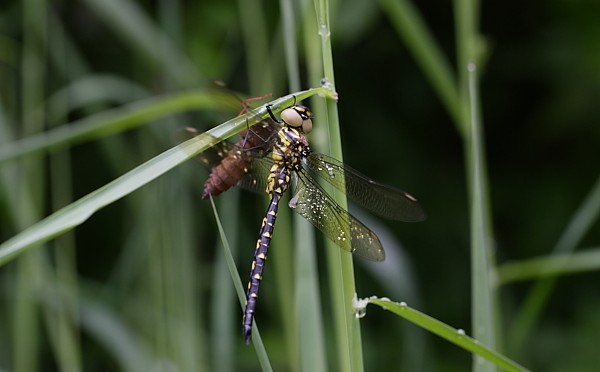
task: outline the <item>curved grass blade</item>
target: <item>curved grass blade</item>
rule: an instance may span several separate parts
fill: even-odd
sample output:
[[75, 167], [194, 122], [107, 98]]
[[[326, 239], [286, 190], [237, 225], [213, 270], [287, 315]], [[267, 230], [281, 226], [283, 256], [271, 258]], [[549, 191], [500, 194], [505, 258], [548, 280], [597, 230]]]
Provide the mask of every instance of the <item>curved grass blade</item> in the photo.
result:
[[508, 371], [528, 371], [527, 369], [503, 355], [485, 346], [474, 339], [466, 335], [463, 330], [451, 327], [446, 324], [423, 313], [411, 308], [405, 303], [397, 303], [385, 298], [372, 297], [355, 301], [355, 307], [359, 315], [364, 316], [367, 304], [372, 303], [392, 312], [397, 315], [445, 339], [466, 350], [475, 354], [479, 357], [484, 358], [502, 368]]
[[155, 179], [191, 157], [190, 153], [200, 151], [211, 146], [211, 137], [204, 137], [200, 136], [181, 145], [168, 150], [113, 181], [53, 214], [18, 234], [0, 245], [0, 265], [4, 264], [22, 253], [28, 248], [47, 241], [71, 229], [87, 220], [96, 211], [116, 201]]
[[188, 57], [166, 32], [163, 31], [143, 9], [137, 1], [126, 0], [84, 0], [83, 2], [94, 11], [96, 15], [103, 19], [110, 28], [132, 48], [144, 53], [150, 60], [160, 66], [161, 72], [167, 75], [181, 87], [189, 87], [203, 85], [207, 85], [207, 81], [201, 76], [199, 71]]
[[9, 143], [4, 144], [0, 150], [0, 165], [5, 162], [29, 155], [44, 153], [103, 137], [143, 125], [157, 119], [168, 115], [193, 110], [210, 109], [227, 109], [236, 107], [235, 101], [229, 96], [223, 93], [207, 91], [197, 91], [193, 92], [176, 93], [158, 97], [154, 97], [138, 101], [98, 113], [56, 128]]
[[[262, 164], [258, 163], [252, 166], [252, 157], [263, 157], [267, 155], [272, 147], [274, 140], [274, 135], [278, 129], [273, 121], [263, 120], [258, 124], [240, 133], [240, 138], [235, 145], [227, 141], [223, 141], [198, 155], [196, 159], [205, 167], [210, 170], [210, 174], [204, 185], [202, 197], [204, 199], [210, 196], [216, 197], [237, 184], [253, 192], [264, 193], [269, 169], [263, 170], [259, 169]], [[188, 127], [178, 133], [180, 142], [200, 134], [195, 128]], [[253, 167], [252, 176], [248, 174]], [[254, 177], [263, 178], [259, 180]]]
[[[248, 122], [249, 118], [257, 121], [268, 116], [265, 105], [260, 108], [226, 122], [202, 134], [166, 151], [132, 170], [124, 175], [49, 216], [4, 242], [0, 246], [0, 266], [8, 262], [32, 247], [43, 243], [72, 229], [85, 221], [98, 210], [116, 201], [143, 186], [187, 160], [216, 144], [215, 142], [229, 137], [255, 123]], [[273, 110], [280, 110], [288, 105], [295, 99], [304, 99], [315, 94], [318, 94], [336, 99], [336, 93], [329, 88], [316, 88], [282, 97], [271, 102]]]

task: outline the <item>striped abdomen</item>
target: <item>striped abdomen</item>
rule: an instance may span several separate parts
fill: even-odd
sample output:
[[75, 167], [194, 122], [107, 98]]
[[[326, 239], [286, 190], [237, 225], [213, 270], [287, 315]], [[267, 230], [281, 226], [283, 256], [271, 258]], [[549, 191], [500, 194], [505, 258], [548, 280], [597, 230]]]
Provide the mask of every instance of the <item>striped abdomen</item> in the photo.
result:
[[236, 144], [234, 148], [225, 155], [219, 164], [214, 167], [204, 185], [202, 199], [206, 198], [210, 195], [214, 197], [234, 186], [248, 173], [252, 158], [250, 154], [246, 154], [243, 150], [249, 150], [253, 149], [264, 150], [269, 146], [269, 139], [272, 137], [274, 129], [272, 125], [269, 121], [264, 121], [240, 133], [241, 138]]
[[273, 166], [267, 182], [267, 187], [266, 192], [271, 195], [271, 200], [261, 226], [260, 233], [257, 241], [256, 248], [246, 295], [246, 303], [243, 320], [243, 330], [246, 343], [249, 344], [251, 340], [252, 325], [257, 301], [259, 288], [264, 268], [277, 214], [279, 202], [281, 198], [290, 185], [290, 170], [286, 167], [285, 163], [279, 164], [276, 162]]
[[274, 192], [268, 208], [266, 216], [264, 217], [257, 242], [254, 260], [252, 264], [251, 274], [246, 295], [246, 303], [243, 321], [243, 330], [246, 344], [249, 344], [251, 340], [252, 325], [260, 283], [261, 281], [268, 250], [273, 231], [275, 221], [279, 202], [282, 195]]

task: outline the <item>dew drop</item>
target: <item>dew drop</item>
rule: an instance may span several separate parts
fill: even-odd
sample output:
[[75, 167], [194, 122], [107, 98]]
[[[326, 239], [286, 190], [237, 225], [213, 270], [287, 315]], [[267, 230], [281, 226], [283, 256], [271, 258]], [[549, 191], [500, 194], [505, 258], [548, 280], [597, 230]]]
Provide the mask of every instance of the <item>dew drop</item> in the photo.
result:
[[462, 329], [458, 329], [457, 332], [459, 336], [465, 336], [466, 334], [464, 330]]
[[367, 307], [360, 307], [356, 309], [355, 313], [355, 317], [359, 319], [364, 317], [365, 316], [367, 311], [366, 308]]
[[366, 308], [368, 304], [369, 300], [367, 299], [360, 299], [358, 298], [356, 293], [355, 293], [352, 300], [352, 304], [354, 308], [354, 313], [355, 317], [359, 319], [362, 318], [366, 315]]
[[399, 303], [400, 307], [405, 308], [408, 306], [406, 302], [402, 301], [404, 302], [401, 302]]

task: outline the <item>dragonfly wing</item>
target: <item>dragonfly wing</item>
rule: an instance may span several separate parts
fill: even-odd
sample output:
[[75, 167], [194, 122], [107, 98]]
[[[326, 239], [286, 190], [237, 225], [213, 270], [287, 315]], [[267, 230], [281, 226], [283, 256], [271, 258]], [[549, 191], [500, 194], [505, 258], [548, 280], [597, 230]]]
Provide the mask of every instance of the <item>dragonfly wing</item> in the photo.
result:
[[384, 249], [377, 235], [339, 205], [319, 186], [310, 179], [308, 175], [301, 170], [298, 174], [298, 185], [289, 204], [292, 209], [325, 234], [331, 240], [343, 249], [367, 259], [375, 261], [383, 261], [385, 257]]
[[228, 142], [198, 131], [196, 128], [186, 127], [177, 131], [176, 136], [178, 142], [182, 143], [192, 138], [202, 134], [214, 139], [215, 145], [195, 156], [194, 158], [204, 166], [210, 169], [224, 158], [229, 150], [228, 145], [230, 145]]
[[417, 222], [426, 219], [426, 214], [416, 199], [411, 195], [399, 189], [373, 181], [361, 173], [333, 158], [319, 153], [311, 153], [306, 160], [306, 165], [312, 174], [316, 174], [341, 191], [363, 208], [383, 217], [408, 222]]
[[264, 194], [266, 190], [267, 181], [272, 164], [272, 158], [266, 157], [264, 158], [254, 158], [250, 164], [248, 172], [237, 184], [237, 186], [246, 190], [260, 194]]
[[[272, 162], [271, 158], [267, 156], [268, 152], [262, 146], [246, 149], [225, 140], [222, 140], [213, 146], [196, 156], [195, 159], [208, 169], [212, 169], [221, 163], [227, 157], [243, 164], [247, 164], [247, 169], [244, 175], [240, 177], [236, 185], [244, 189], [261, 194], [265, 192], [267, 179]], [[177, 135], [179, 141], [182, 142], [200, 134], [196, 129], [187, 127], [181, 130]]]

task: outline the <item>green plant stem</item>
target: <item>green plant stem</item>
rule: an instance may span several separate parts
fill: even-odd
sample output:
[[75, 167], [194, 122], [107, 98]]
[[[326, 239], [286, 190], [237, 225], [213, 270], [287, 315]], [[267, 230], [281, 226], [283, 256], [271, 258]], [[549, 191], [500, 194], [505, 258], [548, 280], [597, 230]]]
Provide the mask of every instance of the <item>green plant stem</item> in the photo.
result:
[[252, 94], [265, 94], [265, 92], [272, 92], [274, 85], [271, 64], [272, 57], [270, 53], [265, 20], [262, 1], [256, 0], [238, 0], [238, 6], [240, 13], [240, 21], [243, 30], [242, 34], [244, 39], [247, 62], [248, 77]]
[[[555, 285], [558, 278], [554, 276], [547, 278], [539, 279], [529, 292], [509, 331], [509, 337], [511, 341], [510, 349], [514, 353], [522, 352], [523, 347], [533, 328], [539, 319], [539, 315], [542, 311]], [[572, 253], [588, 231], [589, 231], [600, 214], [600, 176], [572, 218], [560, 237], [553, 250], [553, 254], [558, 255]]]
[[150, 63], [160, 66], [163, 72], [170, 75], [170, 79], [181, 87], [188, 88], [203, 86], [207, 86], [207, 80], [202, 77], [198, 70], [173, 42], [169, 36], [158, 27], [150, 17], [145, 14], [137, 2], [129, 0], [84, 0], [83, 2], [95, 12], [97, 16], [104, 20], [109, 27], [128, 42], [129, 46], [138, 50], [145, 55]]
[[[328, 371], [328, 365], [327, 350], [325, 346], [326, 334], [325, 330], [327, 326], [324, 322], [324, 309], [320, 301], [321, 295], [320, 289], [324, 286], [317, 286], [318, 280], [318, 273], [315, 269], [319, 266], [316, 260], [316, 251], [314, 229], [296, 215], [296, 225], [302, 232], [301, 237], [304, 233], [310, 239], [311, 245], [303, 244], [302, 248], [308, 252], [297, 252], [297, 265], [296, 286], [298, 290], [298, 300], [302, 300], [302, 303], [297, 303], [297, 313], [301, 314], [305, 311], [310, 311], [312, 322], [309, 329], [302, 330], [305, 326], [300, 318], [298, 321], [300, 332], [302, 367], [302, 371]], [[321, 80], [323, 65], [320, 49], [320, 42], [316, 27], [317, 23], [314, 4], [311, 0], [306, 0], [301, 3], [304, 47], [306, 57], [304, 61], [307, 67], [309, 81], [315, 83]], [[327, 139], [327, 128], [324, 121], [314, 118], [315, 125], [309, 137], [311, 148], [316, 149], [318, 142], [324, 143]], [[312, 97], [310, 106], [316, 118], [325, 118], [325, 101]], [[303, 284], [309, 285], [311, 288], [303, 288]]]
[[596, 271], [600, 269], [600, 248], [596, 247], [572, 253], [552, 254], [541, 257], [505, 263], [499, 267], [497, 275], [498, 285], [504, 285], [515, 282], [535, 279], [550, 278], [572, 274], [591, 271]]
[[[470, 76], [469, 85], [471, 129], [468, 154], [470, 168], [469, 174], [471, 197], [471, 257], [472, 283], [472, 327], [474, 337], [482, 342], [494, 350], [496, 345], [495, 326], [496, 317], [494, 303], [494, 288], [490, 281], [490, 273], [494, 264], [493, 249], [491, 245], [493, 238], [490, 227], [485, 170], [485, 162], [483, 136], [478, 110], [477, 72], [475, 64], [469, 64]], [[494, 366], [488, 362], [473, 361], [473, 367], [474, 371], [484, 371], [495, 370]]]
[[[497, 339], [495, 328], [499, 318], [495, 304], [495, 291], [490, 279], [495, 263], [491, 223], [483, 125], [480, 115], [479, 86], [479, 68], [476, 42], [477, 38], [478, 11], [479, 9], [477, 0], [455, 0], [455, 9], [458, 69], [463, 122], [456, 123], [463, 135], [465, 147], [471, 210], [471, 248], [472, 326], [474, 338], [495, 350]], [[473, 371], [494, 371], [495, 367], [492, 363], [473, 360]]]
[[[46, 283], [47, 263], [44, 259], [44, 252], [35, 252], [22, 257], [16, 264], [13, 310], [14, 318], [12, 325], [12, 354], [14, 370], [25, 372], [36, 371], [40, 368], [39, 362], [41, 331], [39, 297], [41, 293], [42, 283]], [[40, 107], [44, 99], [46, 75], [45, 71], [47, 43], [46, 14], [47, 4], [46, 0], [28, 0], [22, 2], [23, 30], [23, 40], [21, 74], [22, 86], [22, 118], [36, 107]], [[20, 229], [39, 218], [45, 198], [42, 179], [44, 172], [43, 163], [36, 159], [25, 159], [20, 164], [19, 181], [14, 184], [17, 188], [15, 192], [18, 202], [15, 211]], [[44, 125], [43, 116], [23, 124], [22, 131], [26, 135], [42, 132]], [[27, 204], [31, 209], [20, 208]]]
[[476, 363], [484, 365], [483, 361], [486, 360], [494, 366], [498, 366], [504, 370], [518, 372], [528, 371], [526, 368], [511, 360], [480, 341], [480, 340], [469, 337], [464, 330], [453, 328], [442, 322], [418, 311], [410, 307], [405, 303], [396, 303], [386, 299], [374, 297], [358, 301], [361, 311], [365, 314], [367, 304], [371, 303], [402, 317], [424, 329], [445, 339], [474, 354]]
[[[211, 196], [211, 203], [216, 220], [224, 250], [224, 254], [227, 264], [241, 307], [244, 308], [246, 300], [244, 287], [236, 269], [234, 260], [228, 243], [227, 235], [224, 230], [213, 200]], [[257, 353], [259, 361], [263, 371], [272, 371], [272, 368], [258, 329], [255, 321], [253, 325], [252, 333], [253, 335], [253, 344]]]
[[231, 96], [224, 93], [202, 91], [196, 92], [191, 91], [150, 98], [98, 113], [45, 132], [32, 135], [21, 140], [4, 145], [0, 150], [0, 165], [5, 162], [29, 155], [43, 153], [52, 150], [62, 149], [73, 145], [100, 138], [142, 125], [171, 114], [193, 110], [208, 109], [228, 109], [239, 105]]
[[[98, 210], [116, 201], [141, 187], [221, 140], [225, 139], [258, 122], [269, 114], [264, 106], [245, 115], [239, 116], [210, 130], [204, 134], [189, 140], [174, 148], [170, 149], [141, 165], [115, 180], [65, 207], [26, 229], [8, 240], [0, 244], [0, 266], [22, 254], [29, 248], [36, 246], [68, 231], [82, 223]], [[278, 112], [291, 103], [296, 96], [304, 99], [315, 94], [320, 94], [330, 97], [336, 97], [335, 92], [327, 88], [315, 88], [271, 101], [274, 111]]]
[[466, 130], [464, 126], [465, 114], [462, 110], [462, 105], [456, 80], [448, 61], [430, 33], [418, 12], [408, 0], [378, 0], [384, 10], [384, 14], [388, 16], [399, 34], [435, 90], [444, 106], [461, 134], [465, 134]]
[[[338, 355], [339, 370], [350, 371], [363, 371], [363, 361], [359, 322], [354, 315], [352, 300], [356, 292], [352, 256], [342, 252], [331, 242], [327, 240], [326, 245], [329, 278], [331, 285], [331, 294], [333, 307]], [[325, 78], [327, 83], [335, 88], [335, 81], [333, 59], [331, 47], [331, 30], [329, 16], [329, 2], [325, 0], [317, 0], [316, 3], [318, 32], [321, 38], [321, 48]], [[343, 161], [339, 123], [339, 119], [336, 102], [327, 100], [326, 105], [329, 135], [329, 153], [335, 158]], [[331, 194], [336, 202], [343, 208], [347, 207], [345, 195], [334, 190]]]

